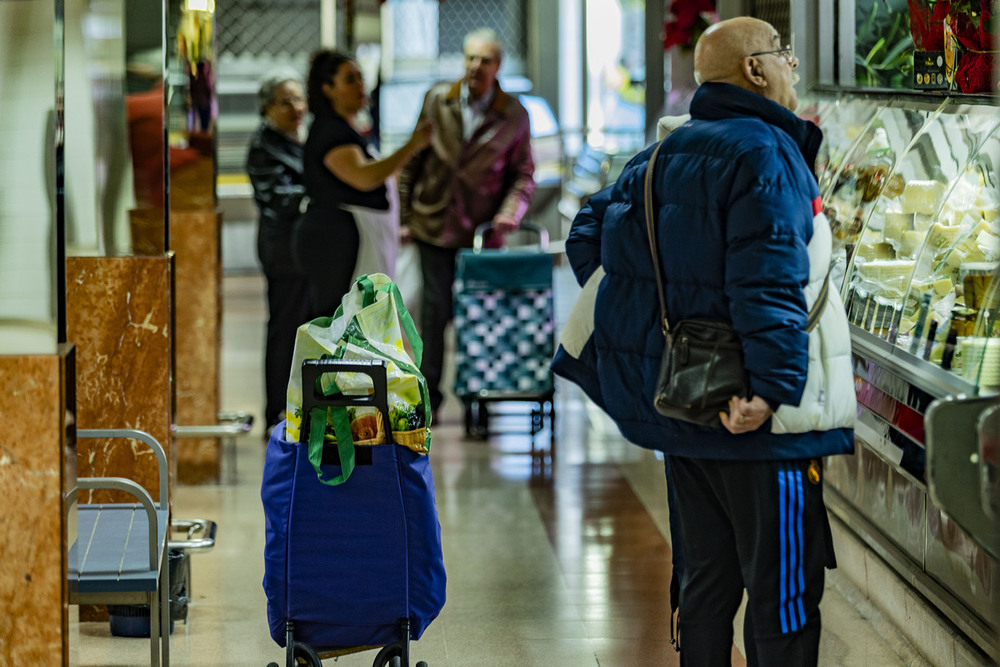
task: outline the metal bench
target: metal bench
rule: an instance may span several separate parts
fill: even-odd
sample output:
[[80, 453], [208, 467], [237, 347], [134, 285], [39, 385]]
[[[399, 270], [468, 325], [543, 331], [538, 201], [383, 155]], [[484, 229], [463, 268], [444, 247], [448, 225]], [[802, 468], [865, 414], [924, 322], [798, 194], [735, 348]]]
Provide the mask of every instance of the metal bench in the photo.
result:
[[169, 510], [167, 484], [168, 467], [165, 454], [159, 443], [146, 432], [128, 429], [79, 429], [77, 438], [105, 438], [138, 440], [149, 446], [156, 456], [159, 468], [159, 502], [155, 502], [146, 490], [134, 481], [119, 477], [78, 478], [76, 488], [70, 494], [70, 504], [76, 502], [79, 490], [109, 489], [127, 492], [137, 499], [137, 503], [78, 504], [77, 540], [69, 549], [69, 594], [71, 604], [148, 604], [150, 611], [150, 664], [154, 667], [169, 666], [169, 574], [167, 551], [169, 524]]
[[232, 412], [218, 412], [218, 424], [198, 425], [173, 425], [172, 430], [174, 439], [189, 438], [220, 438], [223, 445], [223, 453], [228, 465], [228, 479], [229, 483], [236, 483], [237, 473], [236, 463], [237, 459], [236, 444], [237, 439], [248, 434], [252, 428], [253, 422], [253, 415], [240, 411]]

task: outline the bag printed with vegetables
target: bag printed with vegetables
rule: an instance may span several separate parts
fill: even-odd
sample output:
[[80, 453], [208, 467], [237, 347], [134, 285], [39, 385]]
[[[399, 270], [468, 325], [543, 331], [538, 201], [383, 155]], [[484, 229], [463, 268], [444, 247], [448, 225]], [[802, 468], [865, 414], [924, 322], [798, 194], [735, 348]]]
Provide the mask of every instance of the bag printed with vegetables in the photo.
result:
[[[419, 367], [422, 350], [422, 343], [396, 285], [385, 274], [378, 273], [359, 277], [333, 317], [322, 317], [300, 326], [297, 332], [287, 394], [285, 440], [298, 441], [302, 422], [302, 364], [304, 360], [326, 358], [371, 360], [380, 359], [386, 362], [389, 425], [384, 425], [382, 414], [373, 407], [352, 407], [348, 409], [351, 434], [356, 445], [373, 445], [388, 442], [386, 427], [392, 431], [392, 441], [421, 453], [429, 452], [430, 441], [428, 388]], [[323, 377], [323, 393], [338, 391], [348, 395], [365, 395], [372, 392], [371, 381], [366, 374], [345, 372]], [[335, 441], [332, 414], [327, 414], [325, 440]]]

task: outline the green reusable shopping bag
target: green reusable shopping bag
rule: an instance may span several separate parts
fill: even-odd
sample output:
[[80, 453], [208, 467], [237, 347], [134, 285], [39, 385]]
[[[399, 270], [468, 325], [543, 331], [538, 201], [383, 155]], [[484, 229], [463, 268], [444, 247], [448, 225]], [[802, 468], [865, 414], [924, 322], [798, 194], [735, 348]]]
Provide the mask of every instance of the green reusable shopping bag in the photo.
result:
[[[400, 444], [420, 453], [428, 453], [430, 446], [430, 405], [427, 384], [419, 369], [422, 352], [422, 343], [397, 287], [384, 273], [359, 276], [350, 291], [345, 295], [333, 317], [320, 317], [299, 327], [297, 331], [287, 393], [285, 440], [299, 442], [303, 419], [309, 419], [309, 457], [321, 481], [328, 484], [341, 484], [348, 478], [353, 467], [354, 445]], [[386, 364], [389, 424], [385, 424], [381, 412], [372, 407], [335, 407], [314, 408], [309, 415], [303, 415], [302, 363], [306, 360], [324, 358], [355, 360], [383, 360]], [[322, 395], [363, 395], [372, 391], [371, 379], [363, 373], [344, 372], [321, 376], [315, 389]], [[341, 458], [342, 473], [334, 479], [325, 479], [319, 464], [324, 442], [336, 442]]]

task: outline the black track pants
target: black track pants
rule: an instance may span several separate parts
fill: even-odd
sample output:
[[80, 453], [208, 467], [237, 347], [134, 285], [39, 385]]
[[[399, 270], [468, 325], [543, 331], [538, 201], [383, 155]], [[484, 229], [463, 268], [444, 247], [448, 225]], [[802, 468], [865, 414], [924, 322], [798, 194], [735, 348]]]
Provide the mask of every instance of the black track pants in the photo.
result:
[[670, 457], [670, 475], [675, 487], [684, 554], [684, 565], [678, 625], [682, 667], [729, 665], [732, 645], [732, 621], [746, 588], [748, 597], [744, 635], [748, 665], [792, 667], [817, 664], [820, 633], [820, 603], [824, 585], [824, 566], [835, 566], [827, 516], [822, 495], [821, 469], [819, 460], [779, 461], [725, 461]]

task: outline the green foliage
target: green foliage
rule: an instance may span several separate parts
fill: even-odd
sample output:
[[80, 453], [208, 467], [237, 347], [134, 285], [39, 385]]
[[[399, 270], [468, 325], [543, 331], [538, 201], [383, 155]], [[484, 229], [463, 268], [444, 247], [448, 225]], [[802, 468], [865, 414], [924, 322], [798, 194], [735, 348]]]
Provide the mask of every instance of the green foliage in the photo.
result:
[[909, 30], [909, 14], [907, 0], [857, 0], [856, 10], [855, 79], [858, 86], [892, 88], [912, 88], [913, 43]]

